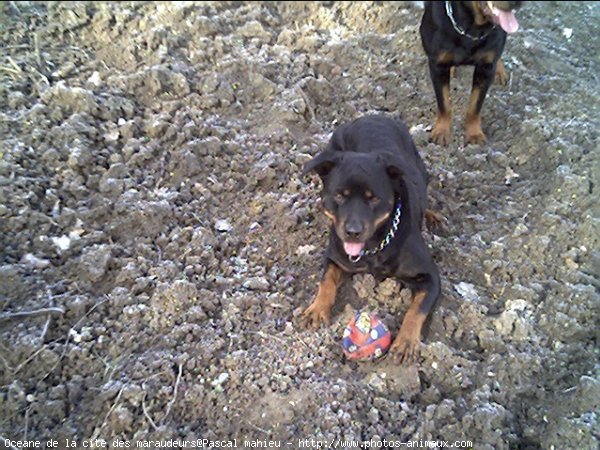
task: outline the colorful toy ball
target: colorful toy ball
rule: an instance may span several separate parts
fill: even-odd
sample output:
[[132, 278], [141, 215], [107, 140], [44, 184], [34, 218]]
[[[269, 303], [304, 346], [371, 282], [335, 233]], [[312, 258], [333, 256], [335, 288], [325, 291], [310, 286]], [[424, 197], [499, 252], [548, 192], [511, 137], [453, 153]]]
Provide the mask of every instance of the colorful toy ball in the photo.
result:
[[354, 360], [372, 360], [378, 358], [387, 352], [390, 346], [391, 340], [391, 334], [384, 324], [380, 320], [375, 313], [363, 312], [356, 312], [354, 316], [346, 328], [343, 336], [342, 345], [345, 356], [349, 359]]

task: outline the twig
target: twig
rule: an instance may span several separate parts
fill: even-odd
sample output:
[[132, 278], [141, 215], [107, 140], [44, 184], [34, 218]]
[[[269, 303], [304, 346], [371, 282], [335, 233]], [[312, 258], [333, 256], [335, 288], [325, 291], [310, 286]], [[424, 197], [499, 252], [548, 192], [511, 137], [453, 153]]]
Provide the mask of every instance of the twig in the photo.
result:
[[102, 430], [106, 424], [110, 415], [116, 407], [119, 401], [125, 386], [122, 386], [118, 394], [114, 403], [105, 416], [104, 420], [101, 426], [95, 430], [91, 438], [89, 439], [93, 440], [97, 439], [97, 438]]
[[[254, 429], [263, 433], [268, 434], [271, 432], [256, 425], [249, 420], [245, 418], [243, 420], [250, 426]], [[235, 412], [236, 411], [239, 417], [243, 415], [241, 410], [237, 408], [233, 408]]]
[[245, 419], [245, 422], [249, 425], [256, 430], [266, 434], [267, 434], [271, 433], [269, 431], [264, 429], [260, 427], [259, 427], [251, 422], [249, 420]]
[[[255, 332], [253, 331], [248, 331], [244, 333], [251, 334], [255, 334], [263, 338], [268, 340], [270, 339], [274, 339], [278, 340], [286, 345], [289, 345], [290, 343], [284, 339], [278, 336], [274, 335], [268, 335], [262, 331]], [[307, 347], [307, 349], [312, 350], [312, 346], [311, 348], [304, 340], [299, 337], [296, 337], [295, 340], [300, 343]]]
[[47, 348], [48, 347], [47, 345], [43, 345], [42, 347], [30, 355], [27, 359], [14, 369], [13, 376], [17, 374], [21, 369], [38, 355], [43, 350]]
[[246, 333], [250, 334], [254, 334], [259, 336], [264, 339], [269, 340], [274, 339], [288, 346], [289, 342], [280, 337], [275, 335], [268, 335], [262, 331], [255, 332], [253, 331], [247, 331]]
[[45, 324], [41, 335], [39, 339], [41, 345], [43, 345], [45, 337], [48, 331], [49, 326], [51, 319], [51, 315], [48, 315], [48, 317]]
[[42, 379], [38, 381], [38, 383], [46, 379], [54, 370], [62, 360], [66, 353], [70, 339], [71, 335], [70, 330], [76, 327], [94, 310], [100, 305], [109, 300], [106, 297], [105, 299], [97, 303], [89, 310], [71, 327], [67, 333], [67, 337], [64, 346], [63, 350], [60, 357], [53, 366], [50, 370]]
[[39, 32], [35, 32], [34, 35], [34, 46], [37, 63], [39, 68], [41, 69], [42, 67], [42, 62], [40, 49], [39, 40]]
[[7, 72], [18, 75], [21, 75], [22, 72], [16, 70], [8, 67], [2, 66], [0, 66], [0, 70], [6, 71]]
[[180, 362], [179, 366], [179, 370], [177, 378], [175, 383], [174, 390], [173, 398], [172, 399], [169, 403], [167, 407], [167, 410], [164, 416], [161, 420], [161, 424], [162, 426], [170, 413], [172, 407], [176, 400], [178, 389], [179, 384], [181, 379], [182, 371], [182, 365]]
[[4, 365], [7, 369], [8, 370], [11, 372], [13, 371], [13, 369], [2, 355], [0, 353], [0, 360]]
[[31, 407], [31, 406], [26, 409], [25, 416], [24, 439], [22, 440], [27, 441], [28, 435], [29, 418], [29, 414]]
[[[95, 351], [92, 348], [91, 353], [102, 361], [105, 366], [103, 377], [105, 377], [109, 370], [113, 369], [113, 368], [110, 364], [106, 362], [107, 361]], [[106, 383], [110, 381], [110, 377], [109, 380], [104, 382]]]
[[144, 415], [147, 419], [150, 424], [154, 429], [155, 431], [159, 428], [157, 426], [152, 419], [147, 411], [145, 401], [146, 394], [144, 391], [144, 396], [142, 400], [142, 408]]
[[45, 84], [49, 86], [50, 84], [50, 83], [47, 77], [38, 70], [34, 68], [33, 67], [33, 71], [36, 72], [42, 81], [46, 83]]
[[10, 313], [0, 314], [0, 322], [8, 320], [15, 318], [24, 317], [33, 317], [41, 315], [50, 314], [63, 314], [65, 313], [64, 309], [56, 307], [48, 308], [31, 311], [22, 311]]
[[21, 74], [23, 73], [23, 71], [20, 66], [18, 66], [14, 60], [9, 56], [7, 58], [8, 60], [18, 73]]

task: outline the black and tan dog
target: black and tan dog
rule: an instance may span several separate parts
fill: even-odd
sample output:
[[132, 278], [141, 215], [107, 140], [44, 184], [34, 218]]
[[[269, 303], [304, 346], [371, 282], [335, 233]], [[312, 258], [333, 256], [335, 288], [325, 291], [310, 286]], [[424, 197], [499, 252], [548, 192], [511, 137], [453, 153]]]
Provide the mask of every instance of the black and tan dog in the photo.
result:
[[503, 63], [500, 59], [508, 34], [516, 31], [519, 25], [512, 11], [522, 6], [523, 1], [427, 1], [420, 28], [422, 43], [428, 57], [430, 72], [438, 107], [436, 119], [432, 134], [433, 141], [446, 146], [450, 142], [451, 130], [451, 111], [449, 93], [450, 68], [460, 65], [474, 65], [472, 88], [465, 121], [466, 135], [466, 143], [482, 144], [486, 138], [481, 128], [481, 120], [480, 115], [483, 103], [494, 76], [499, 83], [506, 84], [507, 78]]
[[401, 123], [382, 116], [367, 116], [342, 126], [335, 131], [326, 149], [305, 165], [304, 173], [315, 171], [323, 181], [322, 200], [325, 213], [332, 221], [328, 247], [325, 253], [325, 270], [315, 300], [303, 313], [304, 324], [317, 327], [322, 321], [328, 325], [337, 290], [345, 275], [368, 271], [379, 278], [395, 276], [413, 290], [413, 299], [390, 350], [401, 361], [411, 361], [418, 355], [422, 326], [440, 293], [440, 280], [439, 273], [421, 233], [423, 217], [429, 226], [437, 224], [441, 217], [426, 209], [428, 174], [406, 127]]

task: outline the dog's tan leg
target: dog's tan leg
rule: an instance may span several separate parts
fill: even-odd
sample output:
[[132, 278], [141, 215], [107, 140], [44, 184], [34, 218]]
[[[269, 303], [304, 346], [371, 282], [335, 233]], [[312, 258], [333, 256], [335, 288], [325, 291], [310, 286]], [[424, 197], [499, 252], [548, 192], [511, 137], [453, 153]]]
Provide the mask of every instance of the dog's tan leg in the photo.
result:
[[305, 327], [312, 324], [313, 328], [317, 328], [322, 322], [328, 325], [330, 322], [330, 311], [335, 301], [337, 289], [343, 278], [343, 270], [329, 260], [322, 279], [319, 285], [317, 296], [311, 305], [304, 311], [302, 320]]
[[481, 117], [477, 107], [481, 94], [481, 88], [477, 86], [474, 86], [471, 93], [465, 122], [466, 134], [466, 143], [482, 144], [485, 140], [485, 136], [481, 128]]
[[445, 220], [444, 216], [430, 209], [426, 209], [424, 214], [426, 226], [429, 231], [432, 231], [442, 226]]
[[430, 73], [436, 98], [437, 108], [436, 120], [431, 135], [433, 142], [444, 146], [450, 144], [451, 128], [451, 108], [449, 92], [450, 76], [451, 67], [454, 60], [454, 54], [447, 52], [443, 52], [435, 59], [430, 59], [429, 62]]
[[411, 304], [404, 318], [400, 329], [390, 349], [390, 351], [400, 363], [406, 362], [409, 363], [415, 361], [418, 357], [420, 353], [420, 341], [422, 328], [429, 312], [422, 307], [427, 295], [426, 291], [419, 291], [414, 296]]
[[435, 123], [432, 132], [432, 139], [435, 143], [446, 146], [450, 143], [451, 129], [451, 111], [449, 93], [449, 87], [446, 83], [441, 90], [442, 104], [442, 108], [438, 108]]
[[500, 58], [497, 62], [495, 74], [495, 82], [496, 84], [505, 85], [508, 83], [508, 75], [505, 69], [505, 67], [501, 59]]

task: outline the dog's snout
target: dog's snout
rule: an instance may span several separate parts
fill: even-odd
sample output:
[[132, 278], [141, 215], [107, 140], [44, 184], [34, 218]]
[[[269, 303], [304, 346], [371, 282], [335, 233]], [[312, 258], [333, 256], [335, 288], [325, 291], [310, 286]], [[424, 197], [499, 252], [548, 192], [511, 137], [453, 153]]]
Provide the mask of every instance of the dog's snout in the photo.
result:
[[347, 221], [344, 228], [346, 233], [348, 237], [353, 238], [358, 238], [361, 234], [363, 232], [364, 228], [362, 224], [359, 220], [354, 219]]

